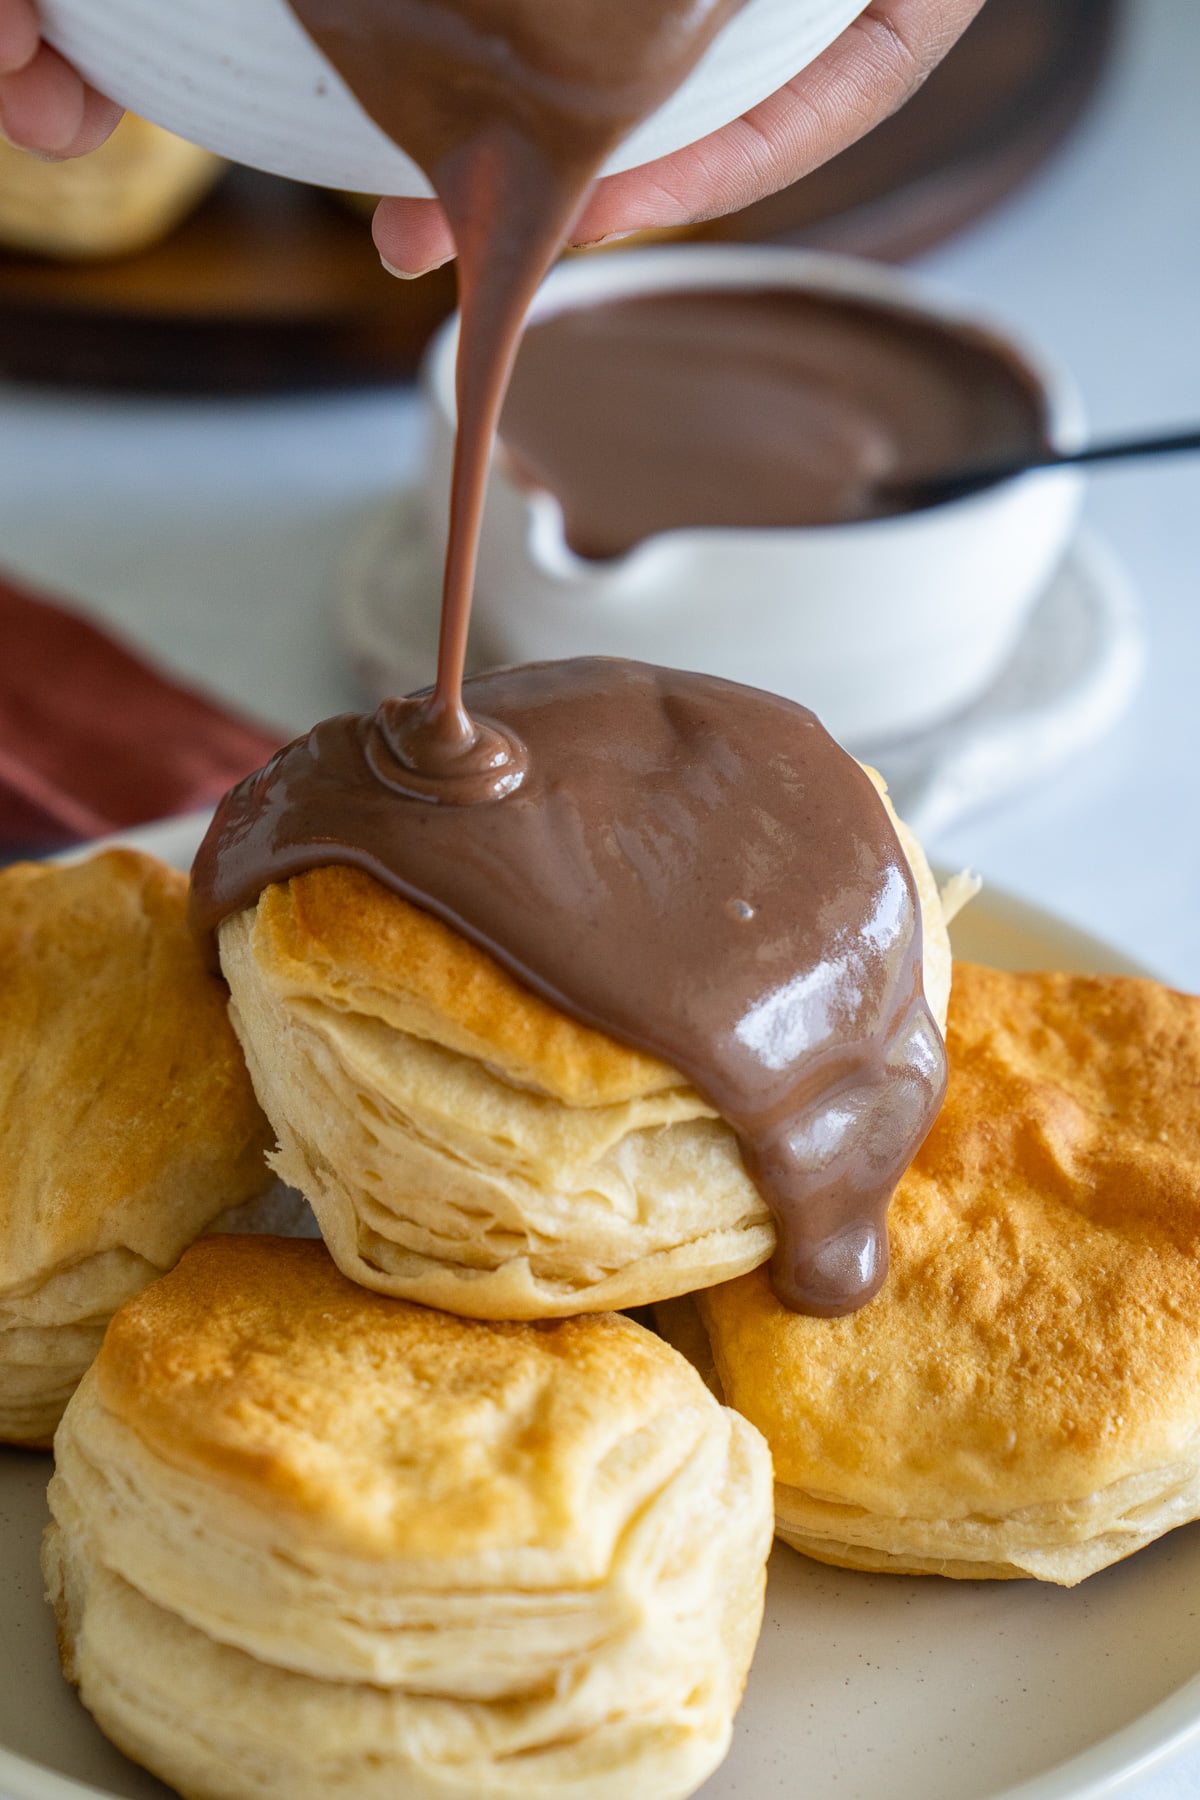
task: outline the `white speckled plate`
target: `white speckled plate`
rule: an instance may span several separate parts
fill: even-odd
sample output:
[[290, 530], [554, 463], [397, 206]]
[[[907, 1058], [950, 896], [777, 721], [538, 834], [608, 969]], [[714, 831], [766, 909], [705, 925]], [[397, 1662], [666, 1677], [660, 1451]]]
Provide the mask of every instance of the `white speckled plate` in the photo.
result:
[[[772, 1560], [765, 1625], [729, 1759], [701, 1792], [709, 1800], [1102, 1800], [1200, 1733], [1200, 1529], [1190, 1526], [1070, 1592], [1026, 1582], [960, 1583], [861, 1575], [825, 1568], [779, 1547]], [[6, 1800], [161, 1800], [167, 1791], [108, 1747], [59, 1676], [50, 1617], [42, 1599], [36, 1552], [44, 1517], [45, 1458], [0, 1452], [0, 1795]], [[959, 954], [1001, 965], [1144, 973], [1117, 952], [1034, 907], [985, 890], [955, 928]], [[202, 826], [192, 819], [165, 823], [131, 835], [140, 846], [186, 866]]]

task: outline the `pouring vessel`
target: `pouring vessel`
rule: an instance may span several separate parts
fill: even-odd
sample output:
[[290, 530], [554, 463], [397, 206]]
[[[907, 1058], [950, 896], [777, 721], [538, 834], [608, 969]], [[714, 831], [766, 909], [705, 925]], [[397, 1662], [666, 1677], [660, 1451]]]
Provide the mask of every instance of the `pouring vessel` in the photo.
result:
[[[370, 119], [282, 0], [69, 0], [38, 0], [45, 35], [95, 86], [134, 112], [234, 161], [311, 183], [375, 194], [418, 196], [431, 192], [424, 176]], [[741, 115], [805, 67], [864, 10], [865, 0], [748, 0], [679, 90], [622, 144], [604, 172], [618, 172], [677, 150]]]

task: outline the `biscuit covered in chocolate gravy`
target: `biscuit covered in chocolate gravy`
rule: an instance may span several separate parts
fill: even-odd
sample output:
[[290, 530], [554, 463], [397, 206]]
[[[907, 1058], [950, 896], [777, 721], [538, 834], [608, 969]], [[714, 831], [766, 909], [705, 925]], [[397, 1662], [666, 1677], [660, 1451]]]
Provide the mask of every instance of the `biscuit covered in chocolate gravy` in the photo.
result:
[[225, 798], [193, 868], [193, 922], [209, 934], [268, 886], [325, 863], [351, 864], [442, 919], [555, 1007], [678, 1068], [737, 1132], [745, 1163], [778, 1224], [772, 1281], [788, 1306], [830, 1316], [856, 1309], [878, 1290], [887, 1268], [886, 1210], [892, 1191], [935, 1118], [947, 1078], [942, 1040], [922, 988], [922, 922], [911, 869], [869, 777], [802, 706], [726, 681], [604, 658], [503, 669], [466, 682], [469, 709], [523, 748], [523, 778], [503, 797], [449, 805], [414, 792], [388, 746], [422, 702], [389, 700], [373, 715], [348, 715], [320, 724]]
[[725, 681], [597, 658], [504, 671], [462, 684], [480, 516], [492, 441], [525, 309], [609, 152], [682, 80], [742, 0], [645, 0], [619, 9], [593, 0], [291, 0], [293, 10], [377, 122], [425, 169], [448, 213], [459, 251], [462, 319], [458, 369], [458, 426], [437, 683], [431, 694], [320, 724], [224, 800], [193, 869], [193, 920], [208, 934], [270, 884], [328, 862], [355, 865], [448, 922], [554, 1005], [677, 1066], [737, 1132], [748, 1169], [777, 1218], [776, 1287], [788, 1304], [831, 1315], [862, 1305], [884, 1280], [887, 1199], [939, 1107], [946, 1074], [941, 1039], [921, 989], [921, 916], [909, 865], [870, 780], [802, 707]]

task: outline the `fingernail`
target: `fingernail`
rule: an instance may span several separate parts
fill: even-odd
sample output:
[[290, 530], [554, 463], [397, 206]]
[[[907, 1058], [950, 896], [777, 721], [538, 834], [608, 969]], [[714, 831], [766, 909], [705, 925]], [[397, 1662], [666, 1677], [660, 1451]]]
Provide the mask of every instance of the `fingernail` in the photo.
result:
[[453, 259], [451, 254], [428, 264], [422, 268], [413, 270], [406, 270], [398, 268], [381, 255], [380, 260], [387, 273], [397, 279], [404, 281], [415, 280], [443, 266]]
[[0, 141], [22, 155], [30, 157], [42, 163], [56, 163], [64, 160], [64, 151], [33, 147], [12, 137], [7, 127], [2, 101], [0, 103]]
[[588, 251], [610, 246], [640, 235], [644, 228], [632, 228], [634, 229], [609, 233], [589, 239], [571, 239], [570, 249]]

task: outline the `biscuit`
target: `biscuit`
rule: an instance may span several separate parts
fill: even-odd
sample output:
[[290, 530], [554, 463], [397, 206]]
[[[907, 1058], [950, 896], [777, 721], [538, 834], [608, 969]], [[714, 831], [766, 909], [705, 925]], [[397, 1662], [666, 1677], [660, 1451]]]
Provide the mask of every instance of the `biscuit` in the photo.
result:
[[[220, 930], [220, 958], [232, 995], [231, 1012], [261, 1101], [280, 1138], [274, 1168], [309, 1198], [334, 1259], [350, 1278], [381, 1291], [479, 1318], [540, 1318], [637, 1305], [722, 1281], [768, 1260], [776, 1233], [765, 1203], [744, 1167], [735, 1134], [678, 1071], [566, 1016], [503, 971], [487, 954], [361, 872], [335, 865], [266, 888], [255, 906], [227, 920]], [[936, 887], [918, 844], [900, 828], [923, 902], [926, 990], [939, 1021], [945, 1018], [951, 955]]]
[[1200, 1001], [1141, 979], [1005, 973], [957, 964], [947, 1040], [952, 1078], [942, 1115], [899, 1186], [889, 1214], [892, 1272], [882, 1293], [856, 1316], [823, 1322], [786, 1313], [759, 1272], [660, 1310], [660, 1328], [765, 1435], [775, 1458], [778, 1535], [814, 1558], [854, 1568], [992, 1578], [1030, 1576], [1069, 1586], [1200, 1514]]
[[195, 1800], [412, 1796], [686, 1796], [722, 1759], [759, 1627], [771, 1526], [770, 1460], [758, 1432], [713, 1400], [686, 1361], [629, 1318], [605, 1314], [552, 1323], [476, 1323], [368, 1292], [345, 1280], [318, 1242], [211, 1237], [189, 1250], [175, 1271], [120, 1311], [59, 1429], [44, 1562], [67, 1672], [106, 1733], [126, 1752]]
[[148, 856], [117, 849], [71, 867], [22, 863], [0, 871], [0, 1378], [0, 1441], [47, 1444], [71, 1392], [95, 1354], [111, 1313], [162, 1272], [225, 1209], [243, 1203], [272, 1184], [264, 1153], [271, 1141], [228, 1019], [223, 986], [206, 971], [186, 924], [186, 879]]
[[71, 261], [132, 254], [165, 237], [206, 194], [226, 166], [218, 157], [139, 118], [127, 115], [108, 142], [84, 158], [58, 163], [38, 159], [0, 139], [0, 245], [13, 251]]

